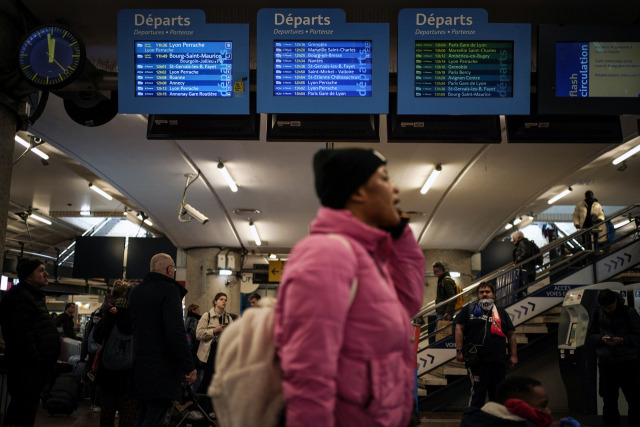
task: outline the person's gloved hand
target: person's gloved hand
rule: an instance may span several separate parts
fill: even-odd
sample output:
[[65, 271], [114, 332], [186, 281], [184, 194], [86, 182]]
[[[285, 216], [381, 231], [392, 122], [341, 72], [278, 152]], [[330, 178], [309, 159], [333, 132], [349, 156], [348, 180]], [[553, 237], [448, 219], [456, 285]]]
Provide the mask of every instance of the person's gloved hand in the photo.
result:
[[571, 417], [567, 417], [562, 419], [561, 418], [559, 426], [562, 427], [580, 427], [580, 423], [575, 419]]
[[403, 212], [400, 212], [400, 221], [397, 225], [388, 227], [380, 227], [385, 231], [389, 232], [394, 240], [399, 238], [402, 234], [409, 220], [409, 216]]

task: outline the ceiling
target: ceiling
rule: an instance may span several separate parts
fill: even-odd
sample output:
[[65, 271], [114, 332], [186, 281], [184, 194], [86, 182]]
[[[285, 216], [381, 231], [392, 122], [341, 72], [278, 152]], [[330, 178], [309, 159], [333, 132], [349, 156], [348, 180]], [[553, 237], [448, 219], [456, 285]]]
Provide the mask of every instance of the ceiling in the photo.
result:
[[[266, 117], [262, 117], [260, 141], [146, 140], [147, 118], [141, 115], [119, 115], [100, 127], [85, 127], [69, 119], [60, 96], [51, 96], [42, 115], [28, 131], [47, 142], [39, 148], [51, 156], [46, 166], [29, 152], [13, 166], [6, 249], [15, 249], [25, 242], [25, 249], [54, 256], [85, 229], [62, 221], [58, 217], [77, 216], [84, 205], [104, 216], [120, 216], [125, 208], [146, 213], [154, 225], [144, 227], [157, 235], [165, 235], [179, 248], [209, 247], [242, 248], [259, 253], [285, 253], [308, 232], [308, 226], [319, 206], [314, 192], [311, 162], [314, 153], [328, 144], [316, 142], [265, 142]], [[532, 213], [539, 214], [548, 208], [547, 200], [570, 185], [574, 191], [556, 204], [574, 206], [590, 188], [604, 206], [625, 206], [639, 202], [640, 160], [637, 156], [627, 159], [624, 172], [610, 162], [632, 144], [582, 143], [507, 143], [505, 136], [500, 144], [443, 143], [333, 143], [335, 147], [354, 146], [375, 148], [388, 158], [391, 177], [400, 190], [402, 209], [424, 213], [414, 215], [411, 225], [423, 249], [460, 249], [475, 252], [483, 249], [515, 217]], [[76, 30], [87, 46], [88, 58], [99, 68], [116, 72], [116, 14], [120, 8], [203, 8], [210, 22], [249, 22], [254, 41], [256, 12], [263, 7], [307, 7], [309, 3], [297, 1], [233, 1], [233, 6], [219, 7], [220, 2], [182, 1], [95, 1], [90, 8], [85, 1], [73, 0], [62, 2], [23, 0], [22, 4], [42, 23], [63, 21]], [[406, 7], [482, 7], [488, 10], [490, 22], [638, 24], [640, 2], [612, 1], [606, 3], [593, 1], [422, 1], [395, 1], [322, 1], [317, 7], [339, 7], [345, 9], [348, 21], [391, 22], [392, 46], [395, 42], [393, 23], [399, 10]], [[185, 200], [210, 219], [204, 226], [199, 221], [180, 222], [177, 212], [187, 181], [185, 174], [202, 174], [187, 190]], [[30, 206], [51, 217], [54, 223], [48, 227], [29, 220], [29, 230], [16, 214]], [[262, 213], [252, 216], [263, 245], [255, 245], [248, 226], [249, 215], [234, 215], [236, 209], [256, 209]], [[622, 116], [624, 142], [638, 136], [638, 117]], [[425, 196], [418, 191], [437, 162], [442, 164], [442, 174]], [[240, 189], [233, 194], [216, 169], [222, 159]], [[109, 202], [89, 189], [89, 181], [115, 197]], [[16, 144], [14, 159], [25, 150]], [[255, 65], [255, 46], [250, 61]]]

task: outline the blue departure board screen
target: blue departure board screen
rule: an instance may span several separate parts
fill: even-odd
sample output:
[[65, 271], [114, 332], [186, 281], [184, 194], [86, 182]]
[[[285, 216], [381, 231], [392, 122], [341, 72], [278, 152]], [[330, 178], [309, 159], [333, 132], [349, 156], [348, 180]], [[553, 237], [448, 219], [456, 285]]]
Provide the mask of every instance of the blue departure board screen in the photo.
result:
[[274, 9], [269, 8], [258, 11], [257, 30], [257, 82], [256, 86], [257, 112], [271, 114], [386, 114], [389, 107], [389, 25], [385, 23], [347, 23], [345, 11], [338, 9]]
[[118, 12], [118, 114], [191, 115], [250, 115], [249, 31], [249, 24], [208, 23], [204, 11], [196, 9], [123, 9]]
[[513, 41], [486, 41], [476, 40], [454, 41], [433, 41], [421, 40], [415, 42], [415, 97], [471, 98], [498, 98], [513, 97]]
[[232, 97], [232, 41], [135, 41], [135, 72], [136, 78], [135, 97]]
[[371, 41], [348, 41], [316, 40], [310, 41], [274, 40], [274, 80], [273, 85], [274, 96], [303, 96], [350, 97], [371, 97], [372, 91], [372, 72]]

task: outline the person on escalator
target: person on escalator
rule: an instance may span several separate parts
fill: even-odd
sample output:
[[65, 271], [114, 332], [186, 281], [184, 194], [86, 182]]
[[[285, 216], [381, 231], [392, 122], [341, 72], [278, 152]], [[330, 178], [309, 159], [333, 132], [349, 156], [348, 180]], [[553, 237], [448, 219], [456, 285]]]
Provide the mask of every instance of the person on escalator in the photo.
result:
[[[574, 210], [573, 217], [574, 226], [579, 230], [589, 228], [594, 225], [605, 220], [605, 215], [602, 206], [594, 196], [594, 194], [591, 190], [585, 191], [585, 199], [577, 204]], [[596, 236], [587, 234], [583, 235], [582, 242], [584, 245], [585, 249], [592, 250], [594, 249], [595, 240], [600, 231], [600, 226], [594, 230]], [[605, 228], [605, 235], [606, 233], [606, 226]]]

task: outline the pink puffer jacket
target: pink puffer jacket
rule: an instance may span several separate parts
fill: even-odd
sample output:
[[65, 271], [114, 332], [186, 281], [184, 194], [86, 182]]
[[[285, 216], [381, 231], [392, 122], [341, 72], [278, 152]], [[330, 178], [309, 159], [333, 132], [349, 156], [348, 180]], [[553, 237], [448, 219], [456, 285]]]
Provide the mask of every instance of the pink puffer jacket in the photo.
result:
[[[368, 226], [354, 217], [346, 210], [336, 210], [322, 207], [311, 227], [311, 235], [296, 245], [285, 268], [276, 308], [275, 340], [283, 371], [287, 426], [315, 427], [348, 426], [371, 426], [406, 427], [412, 408], [416, 359], [411, 340], [413, 334], [409, 319], [421, 308], [425, 265], [424, 256], [408, 226], [401, 237], [393, 242], [388, 232]], [[349, 308], [350, 287], [357, 276], [358, 284], [355, 300]], [[326, 234], [338, 234], [346, 238], [350, 246]]]

